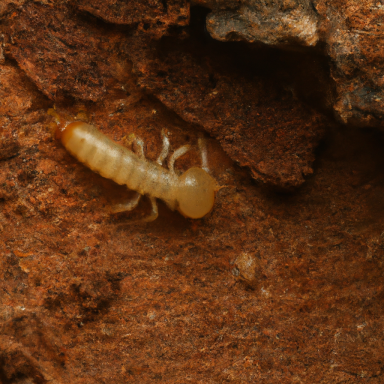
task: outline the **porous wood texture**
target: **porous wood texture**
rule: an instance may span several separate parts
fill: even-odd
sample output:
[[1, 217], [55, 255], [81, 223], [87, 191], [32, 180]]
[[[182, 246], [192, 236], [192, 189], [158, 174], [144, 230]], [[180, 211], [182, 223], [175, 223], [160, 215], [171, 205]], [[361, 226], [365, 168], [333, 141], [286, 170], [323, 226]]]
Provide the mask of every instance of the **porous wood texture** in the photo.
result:
[[[6, 0], [0, 6], [0, 383], [277, 383], [383, 383], [384, 168], [384, 134], [379, 130], [341, 125], [334, 118], [334, 108], [342, 97], [344, 72], [337, 70], [344, 45], [331, 45], [332, 27], [325, 21], [347, 17], [342, 7], [352, 7], [353, 1], [315, 2], [309, 12], [318, 18], [318, 46], [307, 48], [294, 39], [279, 47], [236, 41], [215, 41], [204, 25], [211, 6], [212, 12], [234, 9], [236, 1], [193, 1], [197, 7], [182, 1], [87, 2]], [[197, 143], [202, 134], [206, 139], [210, 172], [220, 185], [213, 211], [201, 220], [188, 220], [159, 202], [159, 219], [147, 224], [138, 221], [152, 209], [145, 197], [133, 212], [112, 214], [112, 207], [135, 197], [133, 192], [99, 176], [72, 158], [52, 135], [55, 124], [51, 109], [64, 118], [85, 120], [116, 141], [132, 149], [135, 136], [144, 139], [146, 157], [155, 161], [162, 148], [161, 130], [170, 137], [171, 152], [188, 143], [193, 149], [175, 163], [179, 173], [202, 163]], [[285, 2], [287, 12], [310, 2]], [[378, 108], [374, 124], [382, 124]], [[356, 11], [363, 12], [363, 1]]]

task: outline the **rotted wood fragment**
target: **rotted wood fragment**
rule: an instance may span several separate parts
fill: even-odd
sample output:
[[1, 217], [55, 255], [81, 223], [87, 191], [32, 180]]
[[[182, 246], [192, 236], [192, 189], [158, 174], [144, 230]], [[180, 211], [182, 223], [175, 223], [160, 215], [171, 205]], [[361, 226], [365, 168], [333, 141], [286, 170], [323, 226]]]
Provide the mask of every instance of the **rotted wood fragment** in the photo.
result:
[[306, 176], [313, 173], [311, 165], [314, 159], [314, 149], [323, 133], [325, 121], [321, 115], [305, 106], [288, 90], [281, 89], [279, 81], [268, 75], [254, 71], [241, 70], [241, 65], [236, 60], [218, 49], [211, 55], [214, 48], [198, 51], [192, 42], [184, 41], [180, 43], [171, 39], [162, 43], [148, 43], [133, 39], [125, 48], [133, 63], [138, 83], [145, 91], [153, 94], [169, 108], [176, 112], [186, 121], [200, 125], [213, 136], [218, 139], [229, 156], [243, 166], [248, 166], [255, 179], [280, 188], [290, 188], [300, 186], [304, 181]]
[[166, 0], [168, 1], [154, 0], [129, 1], [121, 0], [96, 0], [91, 2], [87, 0], [78, 0], [75, 5], [80, 9], [88, 12], [110, 23], [123, 24], [129, 25], [138, 24], [141, 31], [149, 34], [157, 38], [162, 36], [170, 26], [184, 26], [188, 25], [189, 19], [189, 5], [187, 0]]
[[129, 64], [118, 55], [118, 41], [121, 35], [86, 21], [69, 6], [56, 4], [53, 8], [49, 5], [30, 2], [15, 10], [14, 16], [6, 18], [3, 28], [6, 37], [5, 42], [6, 53], [12, 57], [43, 93], [52, 100], [64, 100], [71, 97], [94, 101], [101, 100], [107, 92], [124, 94], [123, 87], [129, 70]]

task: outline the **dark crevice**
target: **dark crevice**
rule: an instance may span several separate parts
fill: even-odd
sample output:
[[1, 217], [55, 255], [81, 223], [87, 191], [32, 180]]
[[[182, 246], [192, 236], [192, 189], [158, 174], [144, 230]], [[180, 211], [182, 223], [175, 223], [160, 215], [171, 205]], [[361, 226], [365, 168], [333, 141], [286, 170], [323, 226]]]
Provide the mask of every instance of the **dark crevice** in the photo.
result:
[[161, 0], [163, 5], [164, 11], [164, 13], [167, 13], [168, 11], [168, 7], [167, 0]]
[[[192, 54], [200, 60], [204, 60], [228, 69], [228, 73], [232, 72], [251, 79], [256, 76], [262, 77], [273, 86], [280, 89], [282, 95], [287, 92], [313, 109], [327, 116], [330, 120], [334, 121], [334, 114], [333, 105], [336, 99], [336, 88], [330, 73], [330, 60], [326, 53], [324, 44], [320, 43], [315, 47], [302, 47], [295, 45], [287, 45], [271, 47], [260, 42], [252, 43], [243, 41], [229, 42], [222, 42], [212, 38], [206, 28], [206, 16], [211, 12], [208, 8], [196, 6], [191, 8], [191, 18], [189, 27], [175, 29], [169, 36], [164, 37], [158, 44], [159, 51], [165, 52], [179, 51]], [[189, 39], [181, 40], [178, 36], [181, 30], [186, 30], [189, 35]]]

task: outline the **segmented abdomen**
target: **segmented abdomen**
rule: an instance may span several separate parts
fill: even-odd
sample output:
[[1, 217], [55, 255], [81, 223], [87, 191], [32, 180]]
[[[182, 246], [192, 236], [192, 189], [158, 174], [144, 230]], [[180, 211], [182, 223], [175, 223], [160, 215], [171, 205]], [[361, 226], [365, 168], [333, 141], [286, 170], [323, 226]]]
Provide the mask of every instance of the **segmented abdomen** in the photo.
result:
[[126, 185], [131, 189], [143, 194], [145, 194], [165, 200], [173, 200], [174, 189], [177, 179], [168, 171], [156, 163], [141, 159], [135, 154], [128, 149], [116, 143], [103, 134], [95, 127], [85, 123], [80, 122], [76, 122], [68, 125], [61, 134], [61, 141], [68, 151], [81, 162], [94, 171], [106, 178], [111, 179], [121, 185]]

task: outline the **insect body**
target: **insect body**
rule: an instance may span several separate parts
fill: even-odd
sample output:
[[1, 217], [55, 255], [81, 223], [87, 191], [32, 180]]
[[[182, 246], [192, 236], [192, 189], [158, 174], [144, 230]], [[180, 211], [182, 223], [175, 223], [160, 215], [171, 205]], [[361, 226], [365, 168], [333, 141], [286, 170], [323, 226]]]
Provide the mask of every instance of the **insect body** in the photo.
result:
[[[73, 122], [67, 125], [59, 125], [56, 131], [56, 137], [60, 138], [63, 145], [73, 156], [88, 167], [102, 176], [113, 180], [120, 185], [125, 185], [129, 188], [138, 192], [137, 198], [126, 204], [121, 204], [113, 211], [118, 212], [130, 210], [137, 206], [141, 195], [146, 195], [150, 198], [152, 205], [152, 214], [144, 221], [151, 221], [157, 218], [158, 214], [156, 198], [162, 199], [172, 210], [176, 209], [185, 216], [191, 218], [201, 218], [211, 211], [214, 204], [215, 192], [217, 188], [217, 183], [204, 169], [196, 167], [190, 168], [179, 177], [174, 170], [174, 163], [177, 158], [183, 155], [191, 148], [187, 145], [182, 147], [175, 151], [169, 160], [169, 171], [161, 166], [162, 162], [168, 155], [169, 143], [167, 136], [163, 135], [163, 149], [156, 163], [144, 158], [142, 142], [138, 141], [141, 151], [139, 155], [116, 143], [102, 133], [95, 127], [83, 122]], [[206, 152], [202, 151], [203, 166], [206, 166]], [[199, 142], [200, 150], [202, 150], [201, 142]]]

